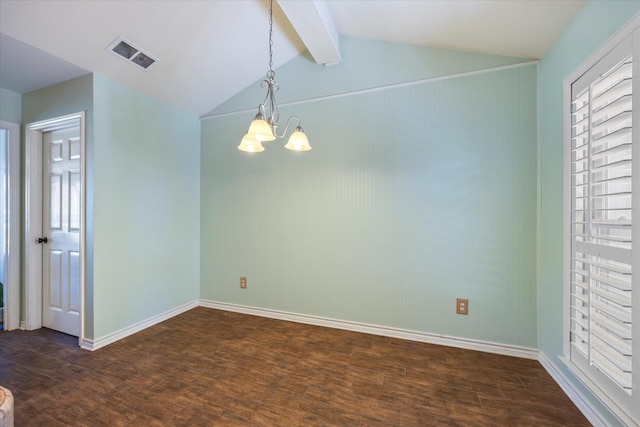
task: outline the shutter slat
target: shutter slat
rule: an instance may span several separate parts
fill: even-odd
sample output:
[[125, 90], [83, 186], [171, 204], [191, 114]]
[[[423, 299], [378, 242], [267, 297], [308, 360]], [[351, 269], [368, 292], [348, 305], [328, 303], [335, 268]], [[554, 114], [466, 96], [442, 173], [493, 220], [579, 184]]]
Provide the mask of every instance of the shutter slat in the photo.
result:
[[592, 141], [595, 142], [602, 138], [620, 130], [625, 127], [631, 126], [632, 121], [631, 113], [630, 111], [626, 111], [620, 113], [601, 122], [598, 126], [594, 126], [591, 130], [592, 137]]
[[621, 352], [622, 354], [627, 355], [631, 354], [631, 329], [630, 325], [612, 320], [598, 313], [593, 313], [593, 320], [609, 330], [615, 334], [621, 340], [621, 345], [624, 347]]
[[618, 369], [605, 357], [598, 352], [594, 350], [591, 354], [593, 364], [606, 375], [615, 383], [628, 393], [630, 393], [631, 389], [631, 375], [625, 375]]
[[631, 232], [631, 219], [621, 219], [619, 220], [591, 220], [591, 224], [597, 228], [601, 228], [627, 230]]
[[[607, 106], [612, 102], [615, 102], [625, 96], [629, 96], [632, 92], [632, 81], [631, 77], [627, 77], [622, 79], [616, 84], [607, 91], [605, 96], [609, 96], [612, 100], [609, 104], [596, 101], [595, 104], [598, 105], [593, 107], [593, 114], [598, 112]], [[576, 110], [574, 114], [580, 114], [580, 110], [583, 108]]]
[[595, 260], [590, 260], [590, 264], [594, 266], [604, 268], [609, 270], [614, 271], [620, 274], [631, 275], [631, 266], [627, 264], [618, 263], [614, 264], [611, 262], [602, 261], [593, 259]]
[[[632, 131], [632, 127], [630, 126], [625, 126], [618, 129], [599, 139], [598, 142], [598, 146], [608, 144], [617, 145], [621, 143], [627, 142], [631, 142]], [[573, 148], [576, 149], [580, 147], [576, 146]]]
[[614, 185], [631, 185], [631, 177], [623, 175], [624, 176], [617, 176], [606, 178], [601, 179], [597, 181], [593, 179], [592, 187], [596, 188], [604, 184], [609, 185], [613, 184]]
[[[599, 198], [597, 199], [603, 198], [618, 197], [618, 196], [622, 197], [623, 196], [631, 198], [632, 192], [630, 191], [617, 191], [619, 192], [614, 192], [598, 194], [595, 195], [591, 198]], [[611, 210], [609, 209], [600, 209], [603, 210]]]
[[627, 178], [631, 177], [631, 173], [632, 169], [630, 160], [626, 160], [617, 164], [611, 164], [607, 167], [597, 168], [591, 168], [591, 179], [593, 183], [597, 183], [604, 182], [608, 180], [619, 178]]
[[[613, 242], [622, 243], [631, 243], [631, 238], [629, 237], [624, 237], [616, 236], [601, 234], [594, 234], [593, 233], [592, 238], [596, 240]], [[601, 241], [600, 244], [602, 244]]]
[[591, 348], [596, 351], [612, 365], [608, 368], [616, 374], [623, 376], [623, 374], [631, 372], [631, 361], [628, 354], [621, 354], [618, 349], [611, 345], [611, 341], [606, 341], [597, 336], [592, 341]]
[[[622, 154], [627, 156], [631, 159], [631, 141], [623, 142], [616, 145], [610, 144], [604, 144], [594, 145], [592, 152], [592, 160], [596, 160], [608, 156], [618, 155]], [[580, 161], [583, 157], [577, 158], [575, 159]]]
[[[588, 122], [589, 116], [587, 115], [583, 115], [585, 116], [577, 117], [579, 116], [574, 116], [574, 127], [582, 132], [584, 130], [588, 130]], [[589, 106], [584, 106], [587, 107]]]
[[[631, 282], [625, 281], [611, 277], [609, 277], [596, 273], [592, 273], [591, 279], [603, 284], [614, 287], [621, 291], [631, 291]], [[625, 306], [630, 304], [630, 295], [629, 297], [625, 297], [625, 299], [615, 300], [618, 304]]]
[[572, 336], [572, 348], [582, 355], [582, 357], [587, 358], [587, 354], [588, 348], [586, 343], [584, 342], [578, 342], [574, 341]]
[[[578, 339], [579, 337], [579, 341], [586, 343], [588, 342], [588, 334], [587, 330], [585, 330], [577, 329], [573, 331], [573, 333]], [[585, 346], [585, 351], [587, 350]]]
[[608, 313], [623, 323], [631, 323], [631, 315], [629, 310], [625, 310], [616, 306], [612, 304], [607, 304], [601, 301], [602, 300], [592, 299], [591, 302], [592, 307], [599, 309], [604, 312]]
[[[584, 304], [588, 304], [588, 293], [586, 292], [575, 292], [577, 293], [572, 293], [572, 296], [580, 301]], [[575, 308], [580, 311], [584, 314], [588, 314], [587, 312], [583, 311], [584, 306], [577, 305]], [[582, 291], [587, 291], [587, 289], [581, 287]], [[580, 285], [578, 285], [574, 283], [574, 285], [578, 286]]]
[[609, 210], [613, 209], [617, 210], [622, 209], [631, 209], [631, 192], [624, 192], [618, 194], [603, 196], [594, 196], [590, 199], [597, 201], [603, 205], [607, 202], [609, 204], [616, 204], [617, 206], [610, 208], [594, 208], [594, 210]]
[[589, 113], [589, 106], [588, 97], [585, 97], [580, 103], [579, 101], [579, 106], [577, 103], [573, 103], [572, 110], [572, 115], [578, 117], [576, 116], [588, 115]]
[[588, 330], [588, 318], [582, 313], [577, 311], [577, 312], [580, 316], [578, 317], [574, 316], [570, 319], [574, 322], [584, 330]]
[[583, 131], [581, 134], [577, 135], [572, 138], [572, 149], [577, 149], [581, 147], [584, 147], [588, 145], [588, 138], [589, 134], [587, 129], [587, 131]]
[[607, 97], [611, 90], [623, 80], [632, 76], [632, 62], [625, 62], [616, 68], [611, 70], [608, 74], [593, 85], [592, 92], [592, 103], [601, 102], [602, 97]]
[[626, 374], [616, 366], [600, 351], [592, 347], [591, 358], [592, 356], [592, 363], [602, 372], [627, 392], [631, 390], [631, 374]]
[[599, 109], [593, 111], [592, 124], [593, 126], [597, 126], [610, 118], [614, 117], [623, 112], [631, 112], [632, 101], [630, 92], [618, 98], [613, 100], [605, 105], [599, 107]]
[[629, 159], [624, 159], [626, 160], [621, 160], [610, 163], [609, 164], [596, 166], [591, 168], [591, 171], [599, 171], [603, 169], [607, 169], [618, 166], [631, 166], [631, 160]]

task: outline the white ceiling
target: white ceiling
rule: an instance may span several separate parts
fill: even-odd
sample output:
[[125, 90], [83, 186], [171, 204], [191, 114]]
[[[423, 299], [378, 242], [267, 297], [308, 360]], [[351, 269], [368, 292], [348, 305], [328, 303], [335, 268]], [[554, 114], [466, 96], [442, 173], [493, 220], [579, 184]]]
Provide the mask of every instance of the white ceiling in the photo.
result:
[[[125, 1], [91, 0], [0, 0], [0, 87], [20, 93], [24, 93], [91, 72], [97, 72], [123, 84], [199, 116], [204, 115], [249, 85], [263, 77], [268, 67], [268, 3], [261, 0], [129, 0]], [[584, 4], [586, 0], [324, 0], [276, 0], [274, 7], [274, 69], [307, 50], [319, 63], [340, 61], [339, 35], [526, 58], [541, 58]], [[118, 37], [122, 36], [158, 59], [158, 63], [145, 72], [106, 51], [106, 47]]]

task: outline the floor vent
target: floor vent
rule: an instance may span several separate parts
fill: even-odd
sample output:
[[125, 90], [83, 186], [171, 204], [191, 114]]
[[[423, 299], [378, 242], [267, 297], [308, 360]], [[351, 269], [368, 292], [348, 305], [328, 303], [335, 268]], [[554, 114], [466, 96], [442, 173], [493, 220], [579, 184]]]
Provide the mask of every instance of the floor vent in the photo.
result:
[[136, 65], [142, 69], [147, 70], [153, 66], [158, 61], [153, 56], [143, 51], [132, 43], [121, 37], [119, 37], [107, 47], [108, 51], [129, 62]]

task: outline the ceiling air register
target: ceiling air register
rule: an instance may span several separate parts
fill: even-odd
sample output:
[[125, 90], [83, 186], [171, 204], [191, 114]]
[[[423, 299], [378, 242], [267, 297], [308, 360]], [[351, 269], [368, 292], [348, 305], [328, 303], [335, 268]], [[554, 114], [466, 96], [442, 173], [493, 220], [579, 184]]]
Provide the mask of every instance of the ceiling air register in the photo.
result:
[[119, 36], [117, 39], [108, 46], [107, 51], [108, 51], [125, 60], [145, 70], [147, 70], [153, 66], [158, 60], [154, 57], [136, 46], [132, 43]]

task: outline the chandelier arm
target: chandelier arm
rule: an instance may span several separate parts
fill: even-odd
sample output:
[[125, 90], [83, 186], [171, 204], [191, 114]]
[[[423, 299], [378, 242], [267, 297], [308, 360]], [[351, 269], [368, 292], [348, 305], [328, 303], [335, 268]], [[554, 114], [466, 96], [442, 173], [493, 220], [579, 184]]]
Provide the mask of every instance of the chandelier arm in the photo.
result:
[[[265, 117], [265, 119], [271, 126], [275, 128], [279, 120], [279, 109], [276, 102], [275, 97], [275, 93], [279, 88], [279, 86], [272, 76], [268, 80], [266, 79], [262, 80], [261, 85], [262, 88], [266, 87], [267, 91], [264, 99], [261, 105], [262, 107], [262, 111]], [[266, 110], [268, 110], [268, 115], [266, 114]]]
[[275, 127], [279, 121], [279, 109], [275, 97], [275, 92], [278, 88], [278, 85], [272, 79], [272, 83], [270, 86], [270, 103], [272, 123], [271, 123], [274, 128], [274, 135], [275, 133]]
[[266, 114], [267, 102], [268, 102], [270, 98], [269, 81], [264, 79], [261, 83], [261, 87], [264, 88], [266, 82], [267, 91], [264, 98], [263, 102], [260, 105], [262, 111], [261, 111], [265, 117], [266, 118], [268, 118]]
[[297, 126], [301, 126], [300, 125], [301, 122], [299, 117], [294, 115], [295, 116], [290, 116], [287, 120], [284, 131], [283, 131], [282, 135], [278, 135], [275, 131], [275, 127], [274, 130], [274, 134], [278, 139], [282, 139], [286, 135], [291, 121], [295, 119], [297, 122]]

